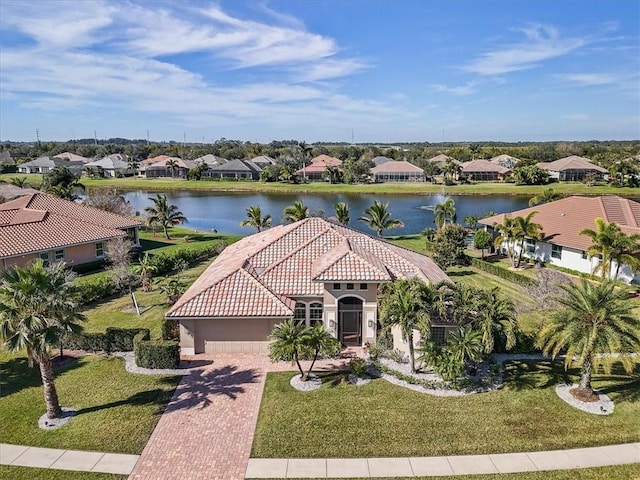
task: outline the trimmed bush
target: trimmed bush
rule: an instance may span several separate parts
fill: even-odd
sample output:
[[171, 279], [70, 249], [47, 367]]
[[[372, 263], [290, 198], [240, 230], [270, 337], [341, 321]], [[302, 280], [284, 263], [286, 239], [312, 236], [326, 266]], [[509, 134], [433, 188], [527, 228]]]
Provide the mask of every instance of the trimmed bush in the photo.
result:
[[149, 340], [149, 333], [148, 332], [141, 332], [134, 337], [134, 348], [136, 365], [143, 368], [158, 369], [174, 369], [178, 367], [180, 356], [180, 348], [178, 342], [174, 341], [156, 340]]
[[363, 377], [367, 371], [367, 364], [366, 360], [362, 358], [357, 357], [350, 360], [349, 366], [351, 373], [359, 377]]
[[109, 345], [110, 351], [134, 351], [134, 339], [137, 334], [146, 332], [149, 335], [149, 330], [145, 328], [129, 328], [131, 329], [124, 328], [108, 327], [105, 332], [109, 338]]
[[71, 334], [63, 336], [62, 344], [64, 348], [74, 350], [83, 350], [95, 352], [102, 351], [108, 352], [110, 347], [109, 342], [109, 336], [105, 333], [83, 333], [79, 334]]
[[535, 279], [511, 271], [476, 258], [472, 258], [471, 262], [473, 266], [488, 273], [489, 273], [522, 286], [535, 286], [537, 283]]
[[163, 319], [161, 329], [162, 327], [162, 331], [161, 335], [163, 340], [179, 340], [179, 324], [176, 320], [172, 319]]
[[181, 261], [185, 262], [189, 265], [208, 259], [220, 253], [226, 245], [223, 240], [215, 244], [203, 246], [188, 246], [167, 252], [161, 252], [151, 256], [151, 263], [156, 268], [155, 275], [163, 275], [174, 270], [177, 263]]
[[78, 265], [71, 265], [71, 270], [79, 274], [84, 274], [96, 272], [104, 269], [105, 261], [103, 259]]
[[76, 285], [78, 289], [84, 305], [107, 298], [117, 293], [116, 287], [110, 275], [105, 275], [107, 274], [91, 278], [80, 278], [76, 280]]

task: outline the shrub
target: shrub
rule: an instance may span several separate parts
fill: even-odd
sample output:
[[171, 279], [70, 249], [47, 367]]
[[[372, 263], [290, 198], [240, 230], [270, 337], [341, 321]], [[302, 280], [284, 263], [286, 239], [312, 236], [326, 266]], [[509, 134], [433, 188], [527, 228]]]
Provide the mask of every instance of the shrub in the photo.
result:
[[79, 274], [85, 274], [100, 271], [104, 268], [105, 263], [103, 259], [78, 265], [72, 265], [70, 269]]
[[523, 286], [534, 286], [537, 284], [536, 280], [518, 273], [511, 271], [476, 258], [472, 258], [471, 262], [473, 266], [488, 273], [495, 275], [501, 278]]
[[398, 349], [393, 349], [395, 350], [390, 350], [386, 352], [385, 352], [384, 356], [389, 359], [397, 363], [406, 363], [407, 361], [407, 357], [405, 353]]
[[158, 369], [174, 369], [178, 367], [180, 356], [180, 348], [178, 342], [174, 341], [156, 340], [149, 340], [149, 332], [141, 332], [134, 337], [134, 348], [136, 365], [143, 368]]
[[163, 319], [162, 324], [162, 331], [161, 335], [163, 340], [179, 340], [179, 324], [176, 320], [172, 319]]
[[117, 291], [116, 287], [110, 275], [101, 275], [96, 277], [86, 278], [80, 278], [76, 280], [76, 285], [79, 291], [79, 294], [82, 299], [82, 303], [85, 305], [114, 295]]
[[379, 357], [383, 356], [387, 349], [386, 347], [378, 342], [373, 342], [375, 343], [370, 344], [368, 349], [369, 357], [371, 361], [377, 361]]
[[134, 339], [137, 334], [146, 332], [149, 335], [149, 330], [145, 328], [124, 328], [108, 327], [105, 332], [109, 338], [109, 347], [110, 351], [134, 351]]
[[176, 249], [169, 252], [162, 252], [150, 255], [151, 259], [151, 263], [156, 270], [156, 275], [163, 275], [174, 270], [178, 264], [183, 264], [190, 265], [210, 258], [218, 254], [225, 248], [225, 241], [221, 241], [211, 245], [199, 246], [191, 245]]
[[110, 352], [109, 337], [106, 333], [81, 333], [79, 334], [67, 334], [63, 336], [61, 342], [64, 348], [75, 350], [83, 350], [95, 352], [101, 351]]
[[362, 358], [357, 357], [350, 360], [349, 366], [351, 373], [359, 377], [363, 377], [367, 371], [367, 361]]

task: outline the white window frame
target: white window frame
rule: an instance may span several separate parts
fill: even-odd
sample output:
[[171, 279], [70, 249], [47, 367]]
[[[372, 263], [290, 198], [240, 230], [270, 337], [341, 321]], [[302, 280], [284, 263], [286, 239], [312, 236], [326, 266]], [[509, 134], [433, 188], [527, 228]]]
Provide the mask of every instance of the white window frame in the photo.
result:
[[[312, 328], [316, 323], [323, 323], [323, 318], [324, 310], [322, 302], [316, 302], [312, 302], [308, 304], [308, 314], [309, 324]], [[315, 313], [315, 318], [312, 313], [313, 312]]]
[[[96, 258], [104, 258], [105, 254], [105, 249], [104, 242], [96, 242], [95, 245], [95, 252]], [[101, 254], [98, 253], [101, 252]]]
[[552, 243], [551, 256], [551, 257], [557, 259], [561, 260], [562, 259], [562, 255], [563, 247], [559, 245], [553, 244]]
[[50, 252], [48, 251], [44, 252], [40, 252], [38, 255], [38, 258], [42, 261], [44, 266], [47, 267], [50, 265]]

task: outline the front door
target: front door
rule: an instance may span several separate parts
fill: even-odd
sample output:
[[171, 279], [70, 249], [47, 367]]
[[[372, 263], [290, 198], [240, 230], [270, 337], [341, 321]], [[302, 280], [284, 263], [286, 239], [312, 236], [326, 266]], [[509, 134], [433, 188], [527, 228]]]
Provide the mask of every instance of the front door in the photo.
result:
[[339, 339], [344, 345], [351, 346], [358, 346], [362, 345], [362, 300], [354, 297], [348, 297], [339, 300], [338, 304], [339, 310]]

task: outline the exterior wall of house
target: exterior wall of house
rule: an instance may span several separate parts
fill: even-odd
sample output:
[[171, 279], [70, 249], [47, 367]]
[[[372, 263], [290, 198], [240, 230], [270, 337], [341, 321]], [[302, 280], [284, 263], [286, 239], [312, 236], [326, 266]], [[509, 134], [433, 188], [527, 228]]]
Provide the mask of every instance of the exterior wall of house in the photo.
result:
[[[347, 283], [331, 283], [325, 283], [325, 287], [323, 299], [324, 309], [323, 315], [325, 328], [334, 336], [338, 339], [338, 301], [344, 297], [354, 297], [359, 298], [363, 301], [362, 324], [362, 347], [367, 342], [375, 342], [377, 325], [377, 293], [378, 283], [366, 283], [367, 287], [366, 291], [360, 288], [361, 283], [355, 282], [348, 282], [354, 286], [354, 290], [347, 290]], [[340, 285], [339, 290], [333, 287]]]
[[[46, 260], [51, 263], [59, 261], [64, 261], [67, 265], [72, 266], [93, 262], [105, 257], [96, 257], [96, 243], [103, 243], [103, 252], [106, 241], [86, 244], [56, 248], [46, 251], [3, 259], [0, 265], [0, 269], [16, 266], [25, 266], [39, 259]], [[58, 252], [62, 252], [62, 256], [59, 256]]]
[[199, 353], [267, 353], [269, 343], [269, 336], [273, 328], [282, 319], [264, 318], [220, 318], [218, 319], [186, 319], [180, 321], [180, 341], [181, 353], [187, 355]]
[[423, 173], [415, 172], [398, 172], [396, 173], [380, 173], [374, 174], [374, 182], [425, 182], [425, 177]]
[[[401, 351], [408, 356], [409, 354], [409, 343], [403, 339], [401, 330], [399, 326], [394, 326], [391, 330], [393, 341], [393, 348]], [[449, 336], [457, 327], [449, 325], [441, 326], [434, 326], [435, 328], [442, 329], [442, 338], [434, 339], [438, 344], [445, 344]], [[413, 331], [413, 337], [414, 349], [416, 349], [416, 358], [419, 356], [417, 349], [421, 346], [422, 340], [422, 336], [419, 330], [415, 329]]]
[[0, 270], [1, 270], [17, 266], [23, 267], [37, 260], [39, 256], [36, 254], [29, 254], [15, 257], [3, 258], [0, 264]]

